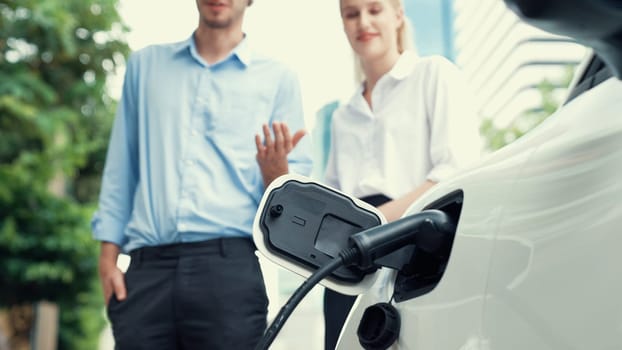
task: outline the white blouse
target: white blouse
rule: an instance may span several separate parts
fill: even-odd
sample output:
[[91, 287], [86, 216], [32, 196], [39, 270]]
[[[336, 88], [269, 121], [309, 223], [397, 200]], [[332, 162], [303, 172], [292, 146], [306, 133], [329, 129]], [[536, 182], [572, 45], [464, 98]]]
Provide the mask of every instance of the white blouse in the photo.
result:
[[339, 107], [333, 117], [331, 129], [331, 147], [324, 181], [331, 186], [359, 198], [375, 194], [383, 194], [393, 198], [398, 198], [413, 190], [427, 180], [438, 182], [454, 174], [458, 170], [479, 157], [481, 145], [473, 100], [459, 71], [451, 62], [440, 56], [418, 57], [414, 52], [406, 51], [400, 57], [394, 67], [377, 82], [371, 97], [373, 109], [369, 107], [363, 96], [363, 87], [359, 87], [348, 103]]

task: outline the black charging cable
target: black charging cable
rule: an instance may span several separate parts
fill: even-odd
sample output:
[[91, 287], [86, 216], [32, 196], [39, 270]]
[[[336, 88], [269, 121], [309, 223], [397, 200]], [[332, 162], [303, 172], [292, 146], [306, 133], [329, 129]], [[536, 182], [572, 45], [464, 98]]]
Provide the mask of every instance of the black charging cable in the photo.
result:
[[448, 214], [439, 210], [427, 210], [384, 225], [377, 226], [350, 236], [350, 247], [342, 250], [336, 258], [320, 268], [306, 280], [302, 284], [292, 295], [287, 302], [281, 309], [273, 322], [257, 345], [255, 350], [267, 350], [284, 324], [295, 308], [311, 289], [324, 278], [342, 266], [356, 265], [363, 268], [368, 268], [374, 266], [374, 262], [378, 259], [389, 254], [407, 244], [415, 244], [421, 249], [428, 252], [436, 252], [447, 247], [449, 240], [455, 232], [456, 224]]
[[270, 346], [288, 318], [300, 302], [316, 284], [342, 266], [349, 266], [357, 260], [358, 256], [358, 252], [356, 248], [352, 247], [343, 250], [338, 256], [338, 258], [332, 260], [327, 264], [317, 270], [306, 280], [297, 289], [282, 308], [255, 348], [255, 350], [266, 350]]

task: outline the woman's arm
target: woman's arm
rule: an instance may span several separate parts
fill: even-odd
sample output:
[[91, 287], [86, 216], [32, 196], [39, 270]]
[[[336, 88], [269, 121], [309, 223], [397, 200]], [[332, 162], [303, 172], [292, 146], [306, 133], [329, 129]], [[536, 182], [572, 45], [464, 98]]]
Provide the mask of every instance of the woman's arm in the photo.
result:
[[424, 193], [430, 188], [437, 183], [426, 179], [425, 182], [410, 192], [401, 197], [390, 201], [378, 207], [378, 208], [383, 214], [389, 222], [395, 221], [401, 217], [409, 206]]

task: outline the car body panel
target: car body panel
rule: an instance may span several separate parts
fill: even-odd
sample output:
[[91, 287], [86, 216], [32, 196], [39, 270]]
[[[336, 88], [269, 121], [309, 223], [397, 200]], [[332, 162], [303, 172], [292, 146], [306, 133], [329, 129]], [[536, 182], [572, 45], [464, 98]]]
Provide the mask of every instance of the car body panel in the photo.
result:
[[[435, 186], [410, 207], [406, 215], [417, 213], [428, 204], [457, 189], [464, 191], [464, 201], [449, 262], [441, 280], [431, 292], [410, 300], [394, 304], [402, 317], [401, 336], [391, 349], [621, 349], [622, 344], [622, 255], [618, 252], [622, 244], [622, 88], [622, 81], [612, 78], [586, 92], [563, 107], [534, 130], [512, 144], [496, 152], [458, 176]], [[396, 272], [384, 269], [372, 289], [359, 297], [343, 329], [338, 349], [360, 349], [356, 331], [363, 311], [369, 305], [390, 300]]]

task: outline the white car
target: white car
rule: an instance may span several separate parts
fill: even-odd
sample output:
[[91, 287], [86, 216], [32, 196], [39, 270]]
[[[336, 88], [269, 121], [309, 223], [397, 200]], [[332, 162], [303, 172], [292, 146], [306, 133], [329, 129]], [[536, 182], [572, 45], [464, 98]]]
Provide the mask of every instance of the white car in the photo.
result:
[[[567, 102], [536, 129], [454, 178], [437, 185], [411, 206], [402, 220], [421, 216], [436, 208], [454, 222], [453, 228], [436, 249], [430, 249], [409, 231], [397, 231], [374, 209], [344, 194], [302, 177], [288, 175], [280, 178], [267, 189], [256, 219], [254, 239], [260, 251], [277, 263], [304, 276], [310, 276], [328, 262], [335, 260], [343, 248], [356, 246], [363, 255], [360, 241], [350, 239], [354, 232], [375, 230], [376, 235], [410, 236], [391, 246], [391, 255], [388, 250], [367, 256], [367, 261], [324, 277], [320, 283], [341, 293], [360, 294], [341, 333], [337, 349], [565, 349], [622, 349], [622, 80], [622, 0], [506, 0], [510, 7], [530, 23], [560, 34], [569, 35], [594, 48], [595, 53], [579, 70]], [[424, 236], [429, 233], [421, 228], [422, 222], [412, 222], [411, 228]], [[277, 215], [271, 216], [278, 201], [290, 198]], [[279, 217], [285, 218], [283, 225], [270, 224]], [[337, 232], [335, 241], [331, 241], [329, 232]], [[376, 249], [371, 242], [364, 249]], [[370, 260], [377, 269], [369, 269]]]

